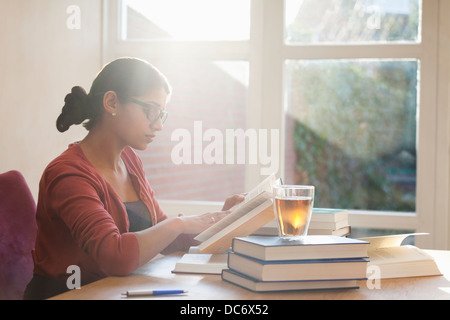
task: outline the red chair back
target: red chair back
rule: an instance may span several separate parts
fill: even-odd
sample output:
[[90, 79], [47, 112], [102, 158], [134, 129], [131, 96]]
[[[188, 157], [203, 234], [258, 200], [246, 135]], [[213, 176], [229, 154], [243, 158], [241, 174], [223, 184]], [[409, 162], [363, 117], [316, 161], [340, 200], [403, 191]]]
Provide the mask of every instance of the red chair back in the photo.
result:
[[17, 171], [10, 171], [0, 175], [0, 300], [17, 300], [23, 298], [24, 291], [28, 283], [32, 279], [34, 265], [31, 252], [34, 247], [37, 229], [35, 217], [36, 213], [36, 204], [29, 188], [22, 174]]

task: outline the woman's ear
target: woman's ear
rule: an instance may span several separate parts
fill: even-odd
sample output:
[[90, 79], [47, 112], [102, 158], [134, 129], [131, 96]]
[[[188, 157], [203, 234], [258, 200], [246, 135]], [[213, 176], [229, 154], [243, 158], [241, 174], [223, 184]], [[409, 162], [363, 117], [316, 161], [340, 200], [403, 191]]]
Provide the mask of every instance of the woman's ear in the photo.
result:
[[106, 112], [112, 116], [116, 116], [119, 106], [119, 100], [117, 94], [113, 91], [109, 91], [104, 94], [103, 99], [103, 106]]

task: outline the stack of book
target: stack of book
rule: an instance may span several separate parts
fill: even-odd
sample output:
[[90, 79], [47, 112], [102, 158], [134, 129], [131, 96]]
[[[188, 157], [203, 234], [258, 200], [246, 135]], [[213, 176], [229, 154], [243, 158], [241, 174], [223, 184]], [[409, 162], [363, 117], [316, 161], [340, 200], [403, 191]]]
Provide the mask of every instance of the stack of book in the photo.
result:
[[367, 248], [370, 242], [354, 239], [335, 236], [310, 236], [295, 240], [284, 240], [278, 237], [249, 237], [233, 238], [232, 249], [228, 254], [227, 269], [222, 270], [222, 279], [255, 292], [302, 290], [347, 288], [358, 288], [357, 280], [367, 279], [366, 270], [368, 262]]
[[[308, 230], [308, 235], [326, 235], [345, 236], [350, 234], [351, 229], [348, 218], [348, 211], [343, 209], [314, 208], [313, 209], [310, 224]], [[278, 235], [278, 232], [276, 220], [273, 220], [256, 231], [252, 235], [260, 235], [273, 236]]]
[[339, 209], [317, 208], [313, 208], [310, 225], [309, 224], [308, 235], [331, 235], [342, 236], [350, 234], [351, 229], [350, 228], [348, 217], [348, 211], [346, 210]]

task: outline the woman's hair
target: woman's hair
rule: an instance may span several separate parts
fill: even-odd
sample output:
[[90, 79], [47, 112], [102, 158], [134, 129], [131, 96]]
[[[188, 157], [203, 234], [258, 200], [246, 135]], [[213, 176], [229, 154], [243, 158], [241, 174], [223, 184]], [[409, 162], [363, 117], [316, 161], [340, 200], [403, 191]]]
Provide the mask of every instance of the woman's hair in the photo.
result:
[[135, 58], [120, 58], [104, 66], [93, 81], [89, 94], [81, 87], [77, 86], [72, 88], [71, 93], [67, 94], [64, 101], [65, 103], [59, 116], [56, 123], [57, 129], [61, 132], [67, 131], [72, 124], [80, 124], [87, 120], [83, 125], [89, 131], [97, 122], [102, 112], [103, 106], [103, 97], [106, 92], [113, 91], [118, 95], [119, 99], [126, 99], [127, 97], [144, 95], [151, 90], [162, 88], [170, 95], [171, 90], [170, 86], [165, 76], [149, 63], [143, 60]]

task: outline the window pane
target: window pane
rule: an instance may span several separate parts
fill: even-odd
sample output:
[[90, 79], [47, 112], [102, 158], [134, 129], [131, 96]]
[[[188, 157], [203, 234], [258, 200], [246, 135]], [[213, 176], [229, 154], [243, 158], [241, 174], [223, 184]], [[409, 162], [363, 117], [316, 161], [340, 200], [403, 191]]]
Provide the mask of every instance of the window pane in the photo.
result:
[[421, 0], [319, 0], [286, 0], [285, 11], [285, 41], [289, 44], [306, 44], [329, 43], [333, 44], [346, 43], [363, 43], [404, 42], [420, 42], [420, 32]]
[[416, 124], [418, 88], [418, 60], [341, 60], [303, 61], [286, 61], [287, 104], [286, 113], [286, 150], [285, 177], [288, 183], [299, 184], [312, 184], [316, 186], [316, 207], [338, 207], [352, 209], [400, 211], [415, 211], [416, 169]]
[[226, 154], [225, 146], [216, 144], [225, 134], [225, 129], [241, 128], [245, 131], [247, 122], [248, 62], [240, 61], [219, 61], [211, 62], [187, 60], [153, 60], [152, 63], [166, 75], [173, 88], [173, 92], [167, 107], [169, 115], [163, 129], [145, 151], [139, 153], [142, 159], [148, 180], [160, 199], [169, 200], [188, 200], [221, 201], [232, 194], [245, 192], [245, 164], [226, 164], [225, 158]]
[[122, 26], [122, 34], [124, 39], [176, 40], [220, 41], [243, 40], [248, 40], [250, 32], [250, 0], [154, 0], [125, 0], [123, 8], [126, 21]]

